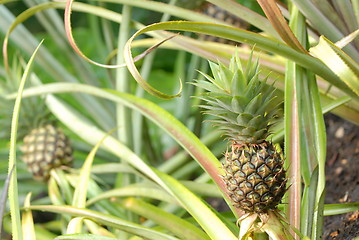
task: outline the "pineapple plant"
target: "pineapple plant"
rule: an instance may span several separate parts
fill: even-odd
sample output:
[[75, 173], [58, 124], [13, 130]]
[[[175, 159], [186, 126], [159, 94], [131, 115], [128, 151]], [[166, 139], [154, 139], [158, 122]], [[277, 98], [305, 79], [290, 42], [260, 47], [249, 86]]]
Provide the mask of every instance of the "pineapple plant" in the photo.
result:
[[[23, 144], [20, 148], [22, 155], [22, 159], [26, 164], [28, 169], [36, 180], [45, 181], [49, 178], [51, 169], [65, 165], [70, 166], [73, 160], [72, 153], [72, 148], [69, 140], [62, 130], [56, 127], [56, 124], [45, 104], [44, 99], [37, 97], [31, 97], [22, 102], [22, 106], [19, 119], [17, 136], [19, 140], [23, 139]], [[8, 100], [0, 96], [0, 105], [1, 109], [0, 114], [1, 124], [3, 127], [0, 131], [1, 138], [9, 138], [13, 105], [13, 101]], [[2, 90], [1, 95], [4, 95], [16, 92], [21, 78], [21, 66], [16, 61], [8, 77], [0, 81], [0, 85]]]
[[199, 97], [204, 103], [201, 107], [205, 109], [205, 113], [214, 117], [211, 121], [226, 135], [230, 143], [230, 147], [225, 154], [225, 161], [223, 165], [224, 173], [222, 177], [227, 189], [229, 197], [235, 207], [244, 211], [246, 217], [251, 215], [257, 216], [261, 219], [267, 219], [271, 212], [278, 212], [277, 207], [286, 191], [286, 172], [284, 168], [284, 158], [279, 146], [273, 144], [269, 138], [273, 127], [278, 120], [280, 113], [280, 102], [275, 95], [275, 87], [266, 84], [266, 78], [260, 82], [258, 61], [249, 60], [244, 71], [239, 57], [235, 55], [231, 60], [228, 68], [221, 63], [217, 64], [209, 62], [213, 77], [203, 73], [206, 79], [197, 81], [195, 85], [207, 91]]

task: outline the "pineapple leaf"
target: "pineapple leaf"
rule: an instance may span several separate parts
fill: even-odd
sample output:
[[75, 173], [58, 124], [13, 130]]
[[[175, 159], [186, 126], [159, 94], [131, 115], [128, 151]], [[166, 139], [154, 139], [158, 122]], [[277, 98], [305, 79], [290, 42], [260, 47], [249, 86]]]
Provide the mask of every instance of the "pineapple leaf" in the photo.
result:
[[255, 133], [253, 134], [253, 138], [256, 139], [261, 139], [259, 140], [267, 138], [267, 135], [269, 135], [268, 130], [267, 128], [263, 128], [259, 130], [257, 129]]
[[266, 97], [262, 102], [262, 104], [258, 109], [256, 113], [263, 113], [267, 112], [264, 110], [268, 110], [268, 112], [270, 112], [274, 111], [279, 107], [281, 103], [276, 104], [277, 97], [276, 96], [272, 96], [271, 98]]
[[249, 113], [244, 113], [246, 112], [239, 114], [237, 117], [237, 121], [238, 125], [244, 126], [248, 124], [248, 123], [253, 117], [253, 115]]
[[233, 78], [233, 73], [225, 66], [221, 63], [219, 63], [219, 70], [218, 68], [220, 79], [221, 79], [222, 87], [225, 91], [226, 92], [232, 95], [233, 95], [233, 92], [231, 86], [232, 86], [231, 81]]
[[234, 112], [237, 113], [243, 112], [244, 110], [240, 104], [241, 98], [240, 96], [235, 96], [232, 98], [231, 105], [231, 106]]
[[262, 103], [262, 94], [260, 93], [250, 101], [246, 107], [244, 111], [244, 112], [252, 114], [255, 114], [258, 110], [260, 107]]
[[255, 127], [260, 126], [263, 121], [263, 116], [259, 115], [258, 115], [254, 117], [248, 121], [248, 125], [252, 127]]
[[206, 103], [201, 106], [206, 114], [215, 116], [217, 119], [211, 121], [223, 131], [232, 141], [249, 143], [251, 142], [260, 143], [269, 136], [271, 125], [277, 122], [276, 116], [279, 112], [280, 103], [278, 103], [273, 85], [267, 85], [268, 76], [260, 80], [259, 69], [259, 63], [258, 59], [252, 61], [252, 53], [244, 70], [241, 61], [237, 53], [231, 59], [228, 68], [222, 63], [215, 64], [209, 61], [210, 69], [212, 70], [213, 78], [208, 75], [203, 74], [208, 81], [198, 81], [195, 85], [208, 91], [198, 98]]
[[194, 85], [202, 88], [210, 92], [215, 92], [219, 94], [224, 92], [220, 89], [214, 85], [206, 81], [201, 80], [199, 81], [198, 81], [192, 84]]

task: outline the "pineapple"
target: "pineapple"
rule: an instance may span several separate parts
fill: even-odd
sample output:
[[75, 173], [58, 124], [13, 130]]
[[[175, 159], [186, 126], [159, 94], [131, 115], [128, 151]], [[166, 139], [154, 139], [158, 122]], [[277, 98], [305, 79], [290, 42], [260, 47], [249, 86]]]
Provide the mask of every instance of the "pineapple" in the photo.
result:
[[[28, 170], [32, 173], [35, 179], [45, 181], [49, 178], [50, 170], [63, 165], [70, 166], [72, 161], [72, 149], [68, 139], [61, 130], [55, 127], [54, 121], [51, 120], [51, 115], [46, 106], [44, 100], [39, 97], [25, 98], [22, 104], [19, 119], [17, 136], [19, 140], [23, 139], [23, 144], [20, 149], [23, 155], [22, 159], [27, 165]], [[9, 138], [13, 106], [13, 102], [1, 97], [1, 95], [4, 95], [16, 92], [20, 82], [22, 69], [19, 63], [15, 61], [8, 78], [4, 79], [0, 79], [0, 120], [1, 125], [0, 134], [0, 138]]]
[[66, 137], [61, 129], [55, 127], [51, 124], [46, 125], [46, 126], [33, 129], [29, 134], [24, 137], [24, 143], [20, 150], [24, 153], [22, 159], [28, 166], [29, 171], [33, 173], [35, 179], [40, 180], [45, 180], [49, 178], [51, 169], [59, 167], [63, 165], [70, 165], [72, 161], [72, 149], [69, 142], [69, 139]]
[[250, 58], [245, 70], [243, 70], [239, 57], [235, 55], [231, 60], [228, 68], [222, 64], [209, 63], [214, 77], [203, 74], [207, 80], [198, 81], [194, 84], [208, 91], [200, 97], [206, 104], [202, 105], [206, 113], [215, 117], [212, 121], [228, 138], [231, 144], [225, 155], [225, 161], [223, 165], [224, 172], [223, 179], [226, 185], [230, 197], [235, 207], [239, 208], [248, 213], [264, 214], [271, 210], [275, 210], [286, 190], [286, 173], [283, 166], [284, 158], [280, 150], [268, 139], [272, 127], [277, 121], [280, 103], [274, 95], [275, 90], [273, 86], [267, 85], [265, 80], [259, 81], [258, 61], [253, 63]]

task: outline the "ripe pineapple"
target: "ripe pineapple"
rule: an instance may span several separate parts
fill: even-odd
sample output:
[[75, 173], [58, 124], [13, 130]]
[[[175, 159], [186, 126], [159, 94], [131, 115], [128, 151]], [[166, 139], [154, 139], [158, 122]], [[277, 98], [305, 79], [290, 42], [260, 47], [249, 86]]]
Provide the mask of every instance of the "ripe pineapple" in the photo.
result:
[[258, 61], [253, 63], [250, 58], [247, 67], [243, 70], [239, 57], [234, 55], [228, 68], [222, 64], [209, 63], [214, 78], [204, 74], [208, 81], [198, 81], [196, 85], [208, 91], [201, 98], [206, 104], [202, 106], [206, 113], [215, 117], [214, 123], [221, 129], [231, 142], [230, 150], [227, 151], [223, 165], [224, 173], [223, 179], [227, 187], [229, 195], [235, 206], [249, 213], [256, 213], [261, 214], [275, 209], [280, 202], [286, 190], [286, 174], [283, 166], [284, 158], [281, 152], [268, 138], [271, 128], [276, 122], [276, 116], [279, 112], [279, 102], [274, 95], [274, 86], [269, 86], [264, 82], [259, 81]]
[[[72, 149], [68, 139], [61, 130], [54, 126], [54, 121], [51, 120], [51, 114], [47, 109], [43, 99], [39, 97], [31, 97], [23, 100], [20, 113], [18, 127], [18, 132], [17, 136], [19, 140], [23, 138], [23, 145], [20, 149], [23, 155], [22, 159], [27, 165], [29, 171], [33, 174], [35, 179], [40, 180], [47, 180], [51, 169], [56, 168], [62, 165], [70, 166], [72, 161]], [[2, 127], [0, 130], [0, 138], [9, 138], [13, 106], [14, 102], [1, 97], [1, 95], [4, 95], [16, 92], [19, 85], [22, 70], [20, 65], [16, 60], [12, 67], [12, 71], [9, 77], [5, 79], [0, 79], [0, 121]]]

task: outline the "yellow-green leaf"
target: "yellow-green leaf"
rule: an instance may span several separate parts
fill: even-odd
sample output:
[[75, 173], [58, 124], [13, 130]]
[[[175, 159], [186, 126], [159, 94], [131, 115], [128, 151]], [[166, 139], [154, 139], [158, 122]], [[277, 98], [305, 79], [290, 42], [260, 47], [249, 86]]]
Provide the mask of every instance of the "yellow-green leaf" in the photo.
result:
[[346, 85], [350, 87], [355, 94], [359, 96], [359, 65], [343, 51], [325, 37], [321, 36], [319, 42], [317, 46], [311, 48], [310, 51], [314, 56], [318, 58], [332, 70]]

